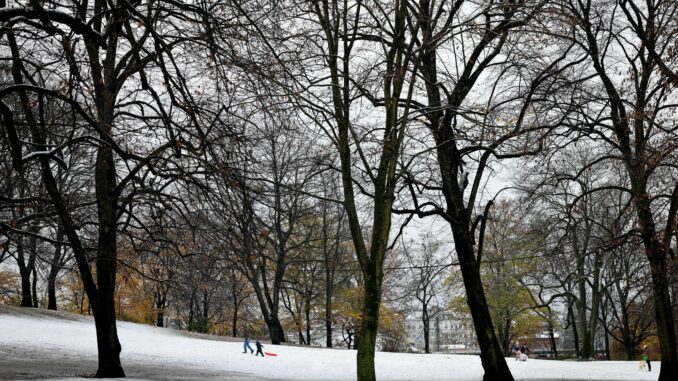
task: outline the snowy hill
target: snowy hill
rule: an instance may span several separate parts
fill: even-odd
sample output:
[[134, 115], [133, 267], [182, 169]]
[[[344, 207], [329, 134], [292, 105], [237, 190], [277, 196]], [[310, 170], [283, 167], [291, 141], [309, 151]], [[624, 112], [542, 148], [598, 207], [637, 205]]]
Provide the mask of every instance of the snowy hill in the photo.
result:
[[[211, 338], [204, 335], [188, 335], [182, 332], [119, 321], [119, 334], [123, 349], [122, 356], [123, 365], [129, 378], [142, 379], [243, 380], [247, 379], [282, 380], [355, 380], [355, 351], [344, 350], [265, 345], [265, 351], [277, 352], [278, 356], [262, 358], [242, 353], [242, 342]], [[65, 313], [0, 306], [0, 379], [34, 379], [81, 376], [96, 371], [96, 345], [93, 321], [89, 318]], [[477, 356], [378, 353], [376, 357], [377, 376], [381, 380], [481, 380], [483, 371]], [[509, 365], [516, 379], [545, 380], [654, 380], [658, 379], [659, 363], [653, 363], [653, 372], [640, 371], [636, 362], [588, 362], [531, 360], [519, 363], [509, 358]]]

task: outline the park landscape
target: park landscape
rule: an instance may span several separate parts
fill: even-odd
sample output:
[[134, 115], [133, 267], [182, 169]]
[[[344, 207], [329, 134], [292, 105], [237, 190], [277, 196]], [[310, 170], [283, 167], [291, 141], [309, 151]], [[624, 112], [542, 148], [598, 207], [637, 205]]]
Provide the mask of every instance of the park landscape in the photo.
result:
[[[678, 2], [669, 0], [77, 0], [0, 0], [0, 379], [128, 378], [132, 379], [429, 380], [674, 380], [678, 372], [677, 324], [678, 318]], [[248, 353], [247, 340], [264, 345], [264, 358]]]

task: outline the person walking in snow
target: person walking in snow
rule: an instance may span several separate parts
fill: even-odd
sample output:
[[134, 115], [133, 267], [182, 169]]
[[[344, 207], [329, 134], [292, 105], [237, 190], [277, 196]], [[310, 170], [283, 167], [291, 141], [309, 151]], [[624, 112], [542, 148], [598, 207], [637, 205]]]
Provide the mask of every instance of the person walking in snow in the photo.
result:
[[528, 355], [529, 349], [526, 344], [523, 344], [520, 348], [520, 353], [523, 354]]
[[243, 353], [247, 353], [248, 348], [250, 351], [250, 353], [254, 353], [253, 349], [250, 345], [249, 338], [249, 333], [247, 327], [244, 327], [244, 338], [243, 349], [244, 349]]
[[257, 340], [256, 343], [257, 352], [256, 352], [255, 356], [258, 356], [260, 353], [262, 357], [265, 357], [263, 351], [262, 352], [263, 345], [259, 342], [261, 341]]
[[642, 358], [647, 364], [648, 371], [651, 371], [651, 364], [650, 360], [651, 356], [652, 353], [650, 348], [646, 345], [643, 346], [644, 350]]

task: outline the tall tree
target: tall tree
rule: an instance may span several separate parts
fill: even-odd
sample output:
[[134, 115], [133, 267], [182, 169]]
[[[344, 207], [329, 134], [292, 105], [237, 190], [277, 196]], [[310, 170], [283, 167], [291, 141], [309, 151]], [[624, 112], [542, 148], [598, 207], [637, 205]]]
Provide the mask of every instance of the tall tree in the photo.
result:
[[[15, 169], [20, 172], [27, 162], [35, 160], [39, 163], [41, 178], [70, 244], [84, 287], [95, 317], [99, 362], [97, 377], [124, 377], [119, 355], [121, 350], [116, 328], [114, 298], [117, 264], [118, 219], [130, 205], [136, 192], [126, 192], [131, 184], [142, 179], [150, 167], [161, 162], [165, 165], [160, 171], [172, 172], [173, 163], [163, 159], [180, 154], [181, 147], [200, 147], [201, 141], [191, 142], [191, 137], [203, 135], [195, 114], [200, 110], [194, 103], [185, 77], [181, 74], [173, 54], [181, 44], [201, 41], [186, 24], [203, 20], [194, 16], [205, 13], [194, 5], [160, 1], [147, 3], [92, 1], [51, 3], [47, 8], [41, 2], [27, 1], [19, 6], [3, 7], [0, 12], [12, 65], [13, 84], [0, 90], [0, 99], [14, 93], [19, 97], [22, 113], [31, 136], [30, 144], [17, 140], [13, 121], [19, 110], [12, 110], [4, 103], [0, 103], [3, 124], [10, 144]], [[60, 151], [76, 145], [89, 145], [96, 154], [92, 170], [96, 210], [96, 255], [92, 259], [87, 251], [78, 225], [54, 175], [54, 164], [64, 166]], [[60, 100], [83, 120], [60, 146], [52, 145], [52, 137], [45, 121], [46, 98]], [[139, 137], [160, 127], [164, 133], [155, 135], [157, 144], [142, 147], [135, 144], [133, 132]], [[55, 45], [60, 48], [59, 55], [63, 60], [52, 60], [51, 54]], [[187, 124], [196, 130], [194, 134], [178, 134]], [[181, 126], [177, 122], [179, 115], [190, 122]]]
[[[408, 29], [410, 18], [408, 1], [398, 0], [390, 4], [326, 0], [309, 3], [310, 10], [321, 29], [322, 45], [318, 44], [329, 78], [328, 88], [332, 109], [326, 113], [331, 118], [331, 131], [328, 135], [339, 155], [343, 189], [343, 201], [357, 258], [361, 266], [363, 292], [361, 325], [357, 356], [357, 377], [359, 381], [376, 380], [374, 357], [378, 330], [384, 273], [384, 263], [388, 247], [391, 227], [391, 211], [395, 197], [398, 161], [411, 109], [409, 102], [412, 98], [417, 64], [411, 57], [416, 41], [410, 37], [418, 32], [419, 22], [415, 21], [413, 31]], [[358, 44], [373, 45], [372, 50], [382, 58], [378, 69], [384, 74], [380, 78], [382, 95], [377, 96], [354, 83], [354, 66], [358, 66], [359, 56], [354, 51]], [[352, 100], [357, 89], [375, 106], [383, 109], [380, 137], [368, 132], [361, 138], [351, 111], [353, 107]], [[364, 227], [358, 211], [358, 200], [355, 192], [357, 176], [352, 152], [353, 148], [359, 153], [362, 166], [373, 201], [370, 212], [370, 229], [369, 238], [364, 237]], [[373, 158], [366, 158], [363, 139], [378, 139], [378, 148], [373, 149]], [[384, 30], [362, 30], [362, 23], [382, 26]]]
[[[662, 365], [659, 380], [668, 380], [678, 372], [678, 352], [675, 323], [669, 290], [667, 260], [674, 255], [670, 248], [678, 211], [678, 184], [675, 171], [668, 163], [676, 159], [676, 126], [668, 121], [676, 106], [670, 101], [671, 83], [666, 80], [664, 67], [656, 57], [660, 54], [667, 59], [674, 40], [661, 31], [676, 30], [676, 17], [665, 17], [676, 13], [676, 3], [671, 1], [647, 1], [642, 4], [623, 0], [609, 2], [588, 0], [584, 1], [565, 0], [558, 2], [563, 15], [562, 24], [568, 26], [568, 32], [562, 33], [564, 39], [576, 42], [587, 56], [587, 72], [596, 76], [589, 81], [591, 100], [586, 110], [592, 110], [582, 119], [581, 129], [605, 149], [603, 154], [588, 165], [594, 166], [607, 161], [619, 161], [625, 168], [631, 185], [622, 189], [630, 195], [638, 222], [638, 228], [651, 269], [655, 315], [660, 346]], [[642, 35], [622, 39], [625, 29], [644, 23], [645, 29], [633, 28]]]
[[[421, 173], [408, 166], [406, 193], [413, 202], [413, 206], [403, 208], [397, 212], [422, 217], [437, 215], [449, 223], [462, 273], [467, 299], [481, 352], [485, 380], [513, 380], [496, 336], [480, 274], [485, 220], [492, 203], [484, 199], [482, 185], [492, 161], [529, 155], [539, 150], [548, 131], [563, 121], [547, 110], [556, 104], [565, 111], [571, 108], [569, 100], [561, 104], [556, 93], [559, 76], [572, 67], [565, 62], [569, 49], [558, 50], [547, 58], [533, 61], [536, 65], [521, 66], [536, 55], [525, 50], [518, 51], [509, 48], [519, 45], [534, 48], [547, 43], [523, 28], [538, 17], [546, 1], [482, 1], [476, 5], [464, 1], [434, 2], [423, 0], [414, 8], [421, 23], [421, 33], [417, 47], [422, 83], [426, 93], [417, 109], [428, 132], [428, 138], [433, 142], [425, 145], [416, 159], [421, 160], [431, 151], [438, 175], [433, 178], [426, 169]], [[520, 89], [514, 87], [508, 99], [501, 95], [504, 83], [521, 83]], [[504, 69], [492, 72], [494, 67], [503, 65]], [[454, 60], [454, 65], [447, 64], [448, 56]], [[454, 50], [452, 56], [442, 53]], [[425, 194], [438, 193], [440, 197]], [[505, 108], [511, 103], [514, 109]]]

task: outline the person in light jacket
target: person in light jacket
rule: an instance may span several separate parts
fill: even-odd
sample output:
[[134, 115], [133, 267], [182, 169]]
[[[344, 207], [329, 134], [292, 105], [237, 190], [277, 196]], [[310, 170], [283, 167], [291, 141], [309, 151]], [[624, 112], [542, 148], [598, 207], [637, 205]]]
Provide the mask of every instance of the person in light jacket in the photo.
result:
[[244, 330], [244, 336], [243, 349], [243, 353], [247, 353], [248, 348], [250, 351], [250, 353], [254, 353], [253, 349], [250, 345], [249, 337], [249, 333], [247, 327], [245, 327]]

